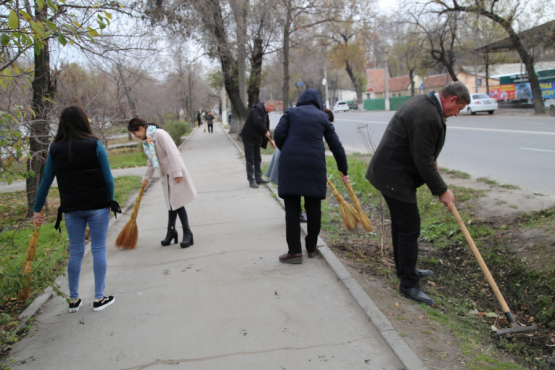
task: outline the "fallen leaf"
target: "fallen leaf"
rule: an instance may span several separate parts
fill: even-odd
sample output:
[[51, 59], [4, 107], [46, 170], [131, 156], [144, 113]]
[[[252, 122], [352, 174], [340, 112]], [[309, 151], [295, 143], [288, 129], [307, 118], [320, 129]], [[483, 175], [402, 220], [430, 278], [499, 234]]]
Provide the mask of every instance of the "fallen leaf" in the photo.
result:
[[467, 313], [470, 315], [478, 315], [479, 313], [479, 311], [475, 309], [470, 311]]
[[493, 325], [489, 328], [493, 331], [496, 332], [498, 329]]
[[399, 306], [398, 301], [397, 303], [396, 301], [395, 305], [398, 309]]
[[486, 317], [495, 318], [499, 317], [499, 315], [493, 312], [487, 312], [489, 313], [485, 313], [485, 315]]
[[467, 223], [469, 225], [473, 224], [472, 223], [472, 221], [470, 218]]
[[436, 285], [434, 282], [430, 281], [428, 281], [428, 285], [429, 284], [435, 287]]

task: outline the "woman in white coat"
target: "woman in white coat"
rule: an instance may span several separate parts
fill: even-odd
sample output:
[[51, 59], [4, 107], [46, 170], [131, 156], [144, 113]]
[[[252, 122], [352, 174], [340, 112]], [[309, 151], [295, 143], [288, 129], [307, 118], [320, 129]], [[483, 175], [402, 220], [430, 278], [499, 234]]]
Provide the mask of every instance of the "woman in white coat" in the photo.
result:
[[142, 119], [137, 117], [130, 120], [127, 129], [143, 142], [143, 148], [148, 158], [147, 170], [142, 180], [143, 184], [148, 183], [152, 178], [155, 171], [159, 169], [165, 199], [169, 214], [168, 226], [166, 238], [161, 241], [162, 246], [169, 246], [173, 240], [176, 244], [178, 240], [178, 233], [174, 226], [178, 215], [183, 226], [183, 239], [180, 244], [182, 248], [186, 248], [194, 244], [193, 235], [189, 226], [185, 205], [197, 198], [197, 192], [183, 161], [180, 153], [170, 135], [156, 124], [148, 123]]

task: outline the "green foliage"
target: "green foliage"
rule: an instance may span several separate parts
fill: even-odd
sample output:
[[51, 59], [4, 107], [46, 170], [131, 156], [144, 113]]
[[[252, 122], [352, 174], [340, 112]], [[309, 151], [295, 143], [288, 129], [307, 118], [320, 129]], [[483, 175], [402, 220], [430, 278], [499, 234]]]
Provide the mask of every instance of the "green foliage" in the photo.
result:
[[141, 167], [147, 165], [147, 160], [146, 156], [143, 151], [139, 152], [131, 153], [117, 155], [109, 156], [110, 167], [113, 169], [121, 168], [136, 167]]
[[440, 172], [443, 173], [448, 174], [456, 178], [466, 179], [470, 179], [471, 178], [470, 174], [467, 173], [462, 171], [449, 169], [448, 168], [440, 167]]
[[181, 143], [181, 137], [193, 131], [191, 125], [183, 121], [170, 121], [164, 126], [164, 130], [169, 133], [177, 146]]

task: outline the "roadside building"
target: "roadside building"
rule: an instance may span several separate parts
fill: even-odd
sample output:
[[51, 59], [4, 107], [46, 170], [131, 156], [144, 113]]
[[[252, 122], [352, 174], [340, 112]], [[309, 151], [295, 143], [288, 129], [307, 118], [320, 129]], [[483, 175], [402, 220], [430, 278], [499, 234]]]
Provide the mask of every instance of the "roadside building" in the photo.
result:
[[[487, 93], [485, 81], [485, 76], [478, 75], [477, 77], [473, 74], [460, 71], [457, 75], [458, 80], [464, 84], [468, 88], [469, 92], [474, 93], [476, 92], [476, 81], [478, 78], [478, 93]], [[453, 81], [449, 73], [441, 74], [429, 76], [424, 82], [424, 94], [432, 90], [438, 93], [445, 86]], [[489, 87], [498, 86], [500, 83], [499, 79], [489, 78]]]

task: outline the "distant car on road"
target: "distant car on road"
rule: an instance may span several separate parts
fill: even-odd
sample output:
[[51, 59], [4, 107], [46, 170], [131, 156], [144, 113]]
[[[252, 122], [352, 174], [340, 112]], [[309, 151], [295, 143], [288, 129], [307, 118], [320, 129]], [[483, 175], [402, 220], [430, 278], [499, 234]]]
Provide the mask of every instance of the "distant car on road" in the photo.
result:
[[548, 111], [551, 116], [555, 116], [555, 99], [547, 99], [544, 101], [544, 105], [547, 112]]
[[471, 98], [471, 102], [467, 106], [467, 111], [468, 115], [474, 115], [478, 112], [488, 112], [490, 115], [495, 113], [493, 112], [498, 109], [498, 105], [497, 101], [486, 94], [470, 94]]
[[345, 101], [337, 101], [333, 109], [333, 112], [336, 113], [341, 112], [339, 111], [344, 111], [348, 112], [349, 111], [349, 107], [347, 102]]

